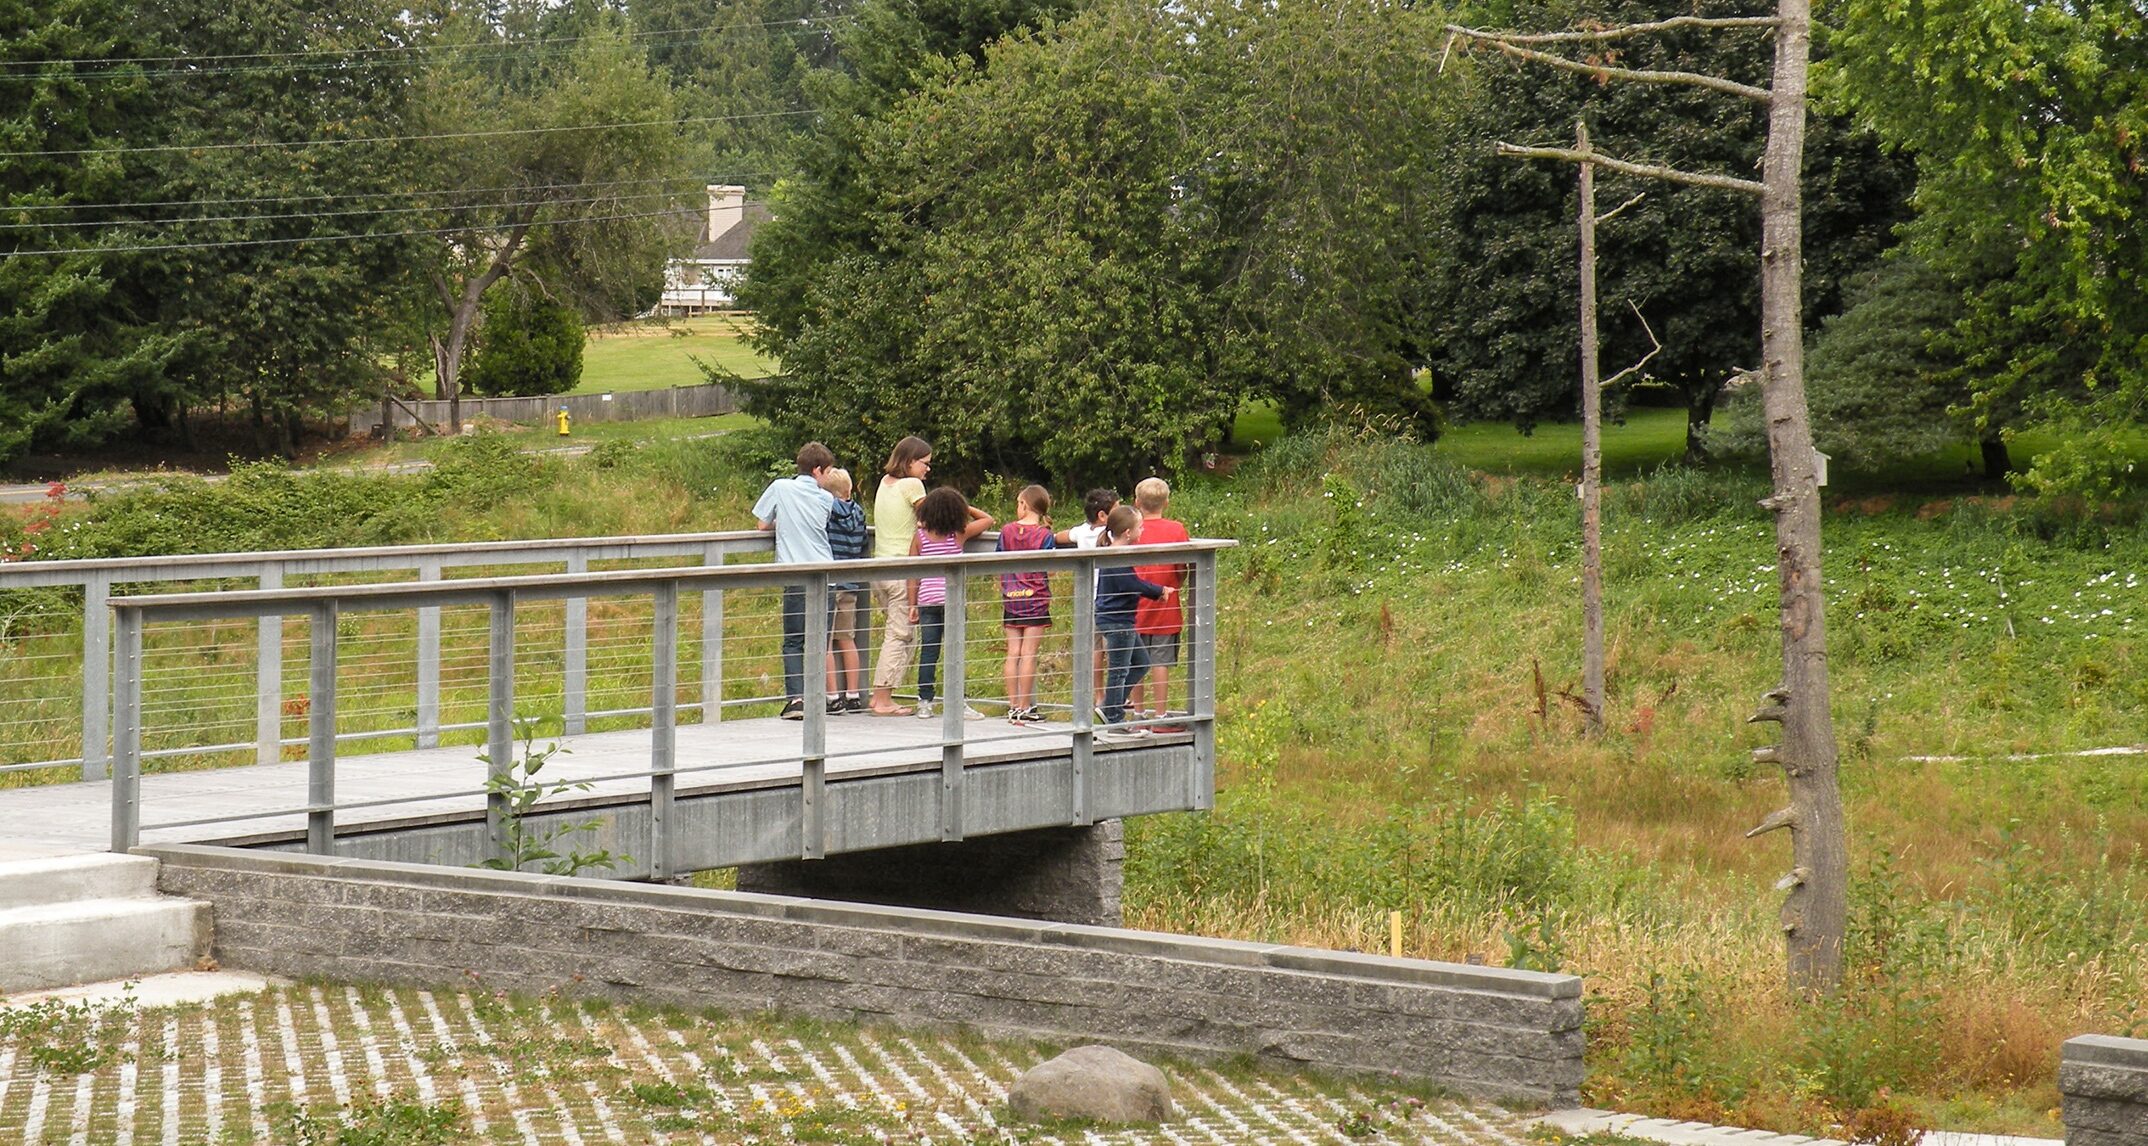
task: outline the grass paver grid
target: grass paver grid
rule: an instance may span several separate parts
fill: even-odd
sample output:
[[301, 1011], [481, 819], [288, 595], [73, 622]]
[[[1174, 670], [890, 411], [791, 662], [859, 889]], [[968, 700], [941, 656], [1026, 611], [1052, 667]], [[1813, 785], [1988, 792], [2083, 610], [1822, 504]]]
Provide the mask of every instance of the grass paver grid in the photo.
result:
[[1235, 1066], [1169, 1065], [1180, 1115], [1168, 1124], [1138, 1128], [1070, 1123], [1030, 1126], [1008, 1116], [1007, 1087], [1055, 1050], [1038, 1044], [803, 1022], [460, 992], [302, 984], [200, 1006], [158, 1009], [121, 1005], [0, 1009], [0, 1143], [202, 1146], [248, 1143], [449, 1143], [595, 1144], [792, 1142], [875, 1143], [1032, 1142], [1108, 1146], [1402, 1142], [1465, 1146], [1522, 1146], [1523, 1116], [1494, 1107], [1416, 1096], [1408, 1088]]

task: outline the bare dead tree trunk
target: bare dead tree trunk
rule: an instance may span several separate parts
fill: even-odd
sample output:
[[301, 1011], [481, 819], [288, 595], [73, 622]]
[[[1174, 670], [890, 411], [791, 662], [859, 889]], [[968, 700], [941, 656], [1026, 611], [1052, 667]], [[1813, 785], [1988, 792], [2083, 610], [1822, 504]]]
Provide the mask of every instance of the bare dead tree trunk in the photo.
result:
[[1788, 979], [1794, 990], [1810, 992], [1833, 989], [1842, 978], [1848, 872], [1846, 831], [1839, 789], [1837, 746], [1832, 725], [1821, 557], [1820, 500], [1802, 367], [1801, 254], [1801, 179], [1810, 34], [1810, 0], [1780, 0], [1763, 177], [1761, 277], [1763, 404], [1769, 436], [1773, 493], [1765, 502], [1774, 515], [1779, 574], [1782, 683], [1752, 720], [1781, 722], [1783, 737], [1780, 748], [1756, 750], [1756, 755], [1784, 768], [1791, 802], [1750, 834], [1785, 825], [1792, 832], [1793, 868], [1778, 885], [1788, 893], [1780, 914], [1788, 951]]
[[[1579, 164], [1580, 356], [1582, 422], [1582, 469], [1580, 495], [1582, 514], [1583, 695], [1590, 734], [1601, 734], [1604, 726], [1605, 699], [1601, 539], [1601, 407], [1596, 268], [1594, 164], [1586, 158]], [[1576, 121], [1576, 149], [1585, 157], [1593, 154], [1585, 123]]]
[[[1690, 18], [1620, 27], [1528, 35], [1480, 31], [1449, 25], [1451, 35], [1489, 44], [1505, 55], [1607, 80], [1698, 87], [1751, 100], [1767, 108], [1769, 127], [1761, 181], [1692, 172], [1598, 155], [1585, 142], [1577, 150], [1499, 144], [1501, 155], [1580, 163], [1587, 181], [1592, 168], [1755, 194], [1761, 202], [1763, 233], [1761, 280], [1763, 406], [1769, 434], [1773, 492], [1762, 504], [1774, 514], [1779, 575], [1782, 684], [1768, 693], [1748, 723], [1780, 722], [1782, 743], [1754, 750], [1755, 759], [1779, 764], [1785, 771], [1791, 801], [1747, 834], [1749, 839], [1783, 827], [1792, 831], [1793, 868], [1776, 886], [1787, 893], [1780, 917], [1786, 941], [1788, 983], [1801, 994], [1832, 990], [1842, 979], [1849, 861], [1828, 681], [1817, 468], [1803, 381], [1801, 287], [1801, 185], [1810, 40], [1810, 0], [1779, 0], [1776, 17]], [[1598, 43], [1673, 27], [1773, 28], [1777, 55], [1770, 87], [1762, 89], [1718, 77], [1675, 71], [1642, 71], [1571, 59], [1530, 46]]]

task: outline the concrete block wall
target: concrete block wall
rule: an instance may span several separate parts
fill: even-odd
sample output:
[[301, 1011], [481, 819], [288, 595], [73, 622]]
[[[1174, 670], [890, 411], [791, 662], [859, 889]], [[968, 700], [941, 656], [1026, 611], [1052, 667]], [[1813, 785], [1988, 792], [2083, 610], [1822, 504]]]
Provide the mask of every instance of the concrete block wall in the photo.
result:
[[2080, 1036], [2063, 1043], [2059, 1080], [2066, 1142], [2071, 1146], [2148, 1146], [2148, 1041], [2107, 1036]]
[[1583, 1074], [1580, 979], [1567, 976], [930, 910], [195, 846], [138, 849], [161, 860], [162, 890], [210, 901], [215, 909], [216, 956], [228, 966], [265, 973], [419, 985], [465, 984], [471, 972], [495, 988], [592, 994], [693, 1006], [905, 1024], [950, 1025], [1063, 1041], [1098, 1040], [1135, 1050], [1206, 1058], [1242, 1054], [1336, 1071], [1397, 1073], [1487, 1098], [1575, 1106]]

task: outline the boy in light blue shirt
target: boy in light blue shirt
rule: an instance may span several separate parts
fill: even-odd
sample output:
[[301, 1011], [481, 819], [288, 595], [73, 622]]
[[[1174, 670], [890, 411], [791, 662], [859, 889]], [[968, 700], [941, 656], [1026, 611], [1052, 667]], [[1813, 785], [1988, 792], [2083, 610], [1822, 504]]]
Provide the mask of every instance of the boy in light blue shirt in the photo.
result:
[[[796, 457], [797, 475], [771, 482], [754, 505], [759, 530], [774, 532], [777, 563], [814, 563], [834, 560], [826, 526], [836, 498], [819, 484], [824, 473], [836, 465], [832, 452], [816, 440], [801, 447]], [[805, 645], [805, 587], [785, 586], [782, 598], [783, 626], [782, 656], [786, 695], [782, 718], [792, 720], [803, 720]]]

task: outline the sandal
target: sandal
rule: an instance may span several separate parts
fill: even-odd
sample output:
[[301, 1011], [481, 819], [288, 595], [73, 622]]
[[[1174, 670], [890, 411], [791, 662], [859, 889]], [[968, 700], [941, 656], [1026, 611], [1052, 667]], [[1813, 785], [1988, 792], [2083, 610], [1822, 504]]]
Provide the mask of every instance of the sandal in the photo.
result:
[[915, 708], [897, 706], [889, 709], [883, 709], [876, 707], [870, 707], [865, 710], [869, 715], [877, 717], [898, 717], [911, 716], [915, 714]]

